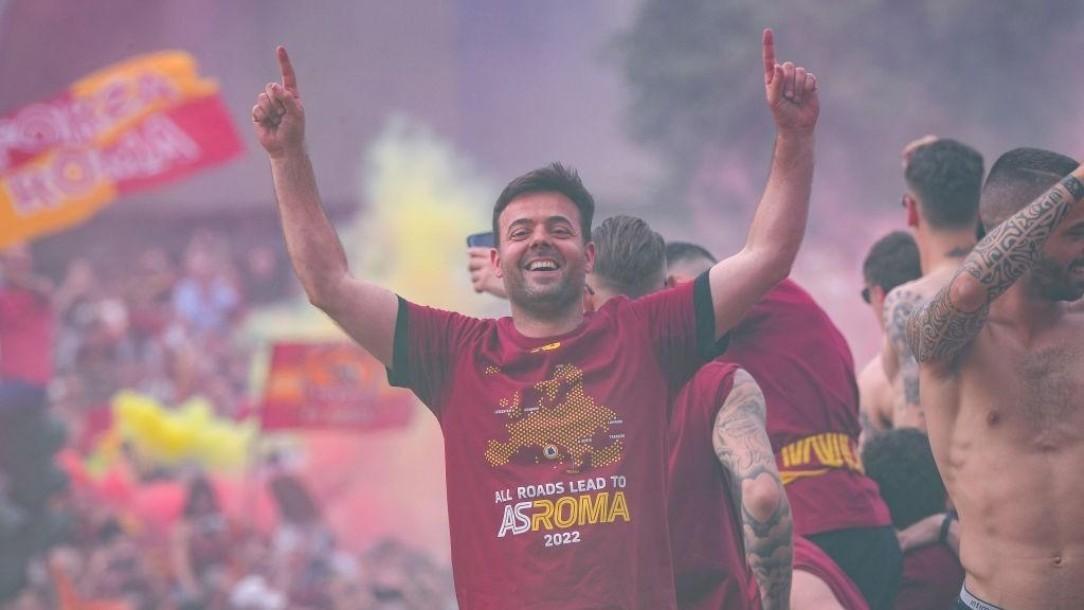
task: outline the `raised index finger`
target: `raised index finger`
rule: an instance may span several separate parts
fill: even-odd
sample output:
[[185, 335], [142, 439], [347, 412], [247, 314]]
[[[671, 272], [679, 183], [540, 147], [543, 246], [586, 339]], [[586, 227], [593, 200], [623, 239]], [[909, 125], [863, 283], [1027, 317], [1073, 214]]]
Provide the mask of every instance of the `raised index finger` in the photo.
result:
[[766, 81], [770, 82], [773, 76], [776, 63], [775, 57], [773, 32], [770, 28], [766, 28], [763, 32], [762, 43], [762, 53], [765, 71]]
[[293, 68], [286, 50], [283, 46], [277, 46], [277, 57], [281, 72], [283, 88], [294, 95], [299, 95], [296, 77]]

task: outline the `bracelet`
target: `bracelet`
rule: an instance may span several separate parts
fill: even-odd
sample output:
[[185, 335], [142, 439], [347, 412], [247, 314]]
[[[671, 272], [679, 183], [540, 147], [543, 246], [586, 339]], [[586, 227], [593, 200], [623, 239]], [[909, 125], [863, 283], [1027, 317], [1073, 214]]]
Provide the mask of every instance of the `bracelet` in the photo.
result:
[[1065, 187], [1076, 201], [1084, 199], [1084, 184], [1074, 176], [1070, 174], [1061, 180], [1060, 184]]
[[955, 510], [946, 512], [941, 524], [938, 539], [939, 543], [944, 544], [946, 543], [949, 530], [951, 523], [957, 519], [957, 514]]

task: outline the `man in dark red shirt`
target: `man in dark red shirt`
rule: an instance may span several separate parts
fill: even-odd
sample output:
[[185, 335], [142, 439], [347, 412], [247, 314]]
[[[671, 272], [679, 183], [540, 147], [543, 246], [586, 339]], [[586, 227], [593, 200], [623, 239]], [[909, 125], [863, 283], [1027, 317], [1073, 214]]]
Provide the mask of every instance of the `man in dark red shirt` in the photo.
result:
[[632, 302], [621, 299], [587, 315], [583, 312], [584, 281], [595, 259], [590, 233], [594, 201], [575, 173], [556, 164], [514, 179], [498, 197], [492, 217], [497, 243], [491, 258], [509, 297], [512, 316], [498, 320], [473, 318], [412, 304], [384, 288], [350, 275], [342, 247], [322, 208], [304, 142], [304, 116], [294, 73], [284, 49], [277, 50], [283, 82], [268, 84], [252, 113], [257, 138], [269, 155], [288, 251], [307, 295], [365, 349], [388, 366], [392, 382], [410, 387], [438, 418], [444, 435], [453, 567], [457, 597], [462, 610], [520, 608], [541, 609], [634, 608], [665, 610], [675, 607], [665, 503], [667, 449], [665, 404], [711, 346], [772, 286], [788, 274], [803, 234], [812, 177], [813, 131], [818, 113], [815, 78], [791, 64], [776, 65], [771, 31], [764, 32], [765, 93], [778, 130], [770, 177], [744, 248], [691, 284]]
[[[888, 509], [878, 494], [877, 485], [862, 473], [856, 449], [860, 431], [857, 388], [852, 356], [843, 336], [820, 307], [797, 283], [786, 279], [765, 295], [731, 331], [725, 358], [753, 374], [764, 393], [767, 405], [767, 429], [793, 514], [795, 536], [804, 536], [822, 548], [853, 580], [874, 609], [890, 608], [900, 576], [901, 557]], [[714, 258], [703, 248], [690, 244], [671, 242], [667, 248], [670, 284], [683, 284], [714, 264]]]
[[33, 274], [33, 264], [29, 249], [20, 243], [0, 252], [0, 410], [31, 408], [44, 408], [47, 386], [53, 374], [53, 339], [55, 331], [55, 319], [50, 298], [51, 287], [48, 281]]
[[[701, 367], [671, 403], [668, 511], [678, 607], [682, 610], [771, 610], [790, 607], [791, 553], [792, 526], [790, 512], [765, 428], [764, 397], [751, 375], [733, 364], [718, 359]], [[587, 276], [587, 310], [599, 309], [614, 300], [637, 299], [666, 288], [665, 243], [643, 220], [626, 216], [608, 218], [595, 229], [596, 259], [593, 272]]]

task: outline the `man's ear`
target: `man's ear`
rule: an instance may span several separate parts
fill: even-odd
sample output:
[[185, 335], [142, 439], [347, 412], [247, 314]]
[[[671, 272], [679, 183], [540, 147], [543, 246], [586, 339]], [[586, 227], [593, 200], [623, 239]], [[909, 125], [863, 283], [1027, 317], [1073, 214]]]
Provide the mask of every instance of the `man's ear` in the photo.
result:
[[500, 279], [503, 278], [503, 272], [500, 263], [501, 258], [500, 253], [498, 248], [491, 248], [490, 251], [491, 264], [494, 268], [494, 272], [496, 277]]
[[585, 249], [585, 257], [586, 261], [585, 268], [586, 273], [592, 273], [595, 261], [596, 252], [594, 242], [587, 242]]
[[883, 288], [877, 285], [869, 286], [870, 296], [870, 303], [879, 314], [879, 317], [883, 317], [883, 307], [885, 298], [887, 294]]
[[917, 199], [908, 194], [903, 197], [904, 206], [906, 213], [906, 223], [908, 227], [917, 228], [920, 222], [919, 205]]

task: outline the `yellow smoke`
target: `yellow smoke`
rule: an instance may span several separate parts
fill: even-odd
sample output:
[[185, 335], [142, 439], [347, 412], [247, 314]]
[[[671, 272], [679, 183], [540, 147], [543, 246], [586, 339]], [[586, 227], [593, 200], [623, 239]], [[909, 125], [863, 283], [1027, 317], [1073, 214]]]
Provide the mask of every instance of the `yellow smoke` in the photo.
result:
[[440, 139], [426, 128], [403, 117], [391, 119], [381, 135], [368, 150], [364, 163], [362, 189], [369, 206], [354, 223], [343, 231], [342, 237], [355, 268], [409, 299], [430, 305], [462, 311], [478, 308], [479, 300], [470, 287], [466, 266], [465, 239], [468, 234], [487, 230], [489, 226], [488, 212], [496, 193], [495, 188], [478, 174], [450, 144]]
[[[394, 116], [366, 151], [359, 175], [359, 211], [349, 224], [337, 228], [354, 276], [369, 279], [413, 301], [466, 313], [479, 313], [493, 309], [493, 301], [473, 293], [466, 268], [465, 239], [468, 234], [490, 229], [489, 211], [497, 193], [495, 185], [480, 175], [458, 150], [423, 125], [402, 116]], [[246, 325], [247, 335], [259, 339], [323, 339], [343, 337], [341, 332], [329, 319], [302, 298], [295, 302], [251, 312]]]
[[191, 464], [214, 470], [238, 469], [244, 466], [255, 431], [255, 423], [239, 423], [215, 416], [212, 406], [201, 398], [190, 399], [176, 408], [170, 408], [147, 396], [123, 390], [112, 399], [113, 427], [106, 437], [128, 441], [142, 462], [155, 465], [175, 466]]

